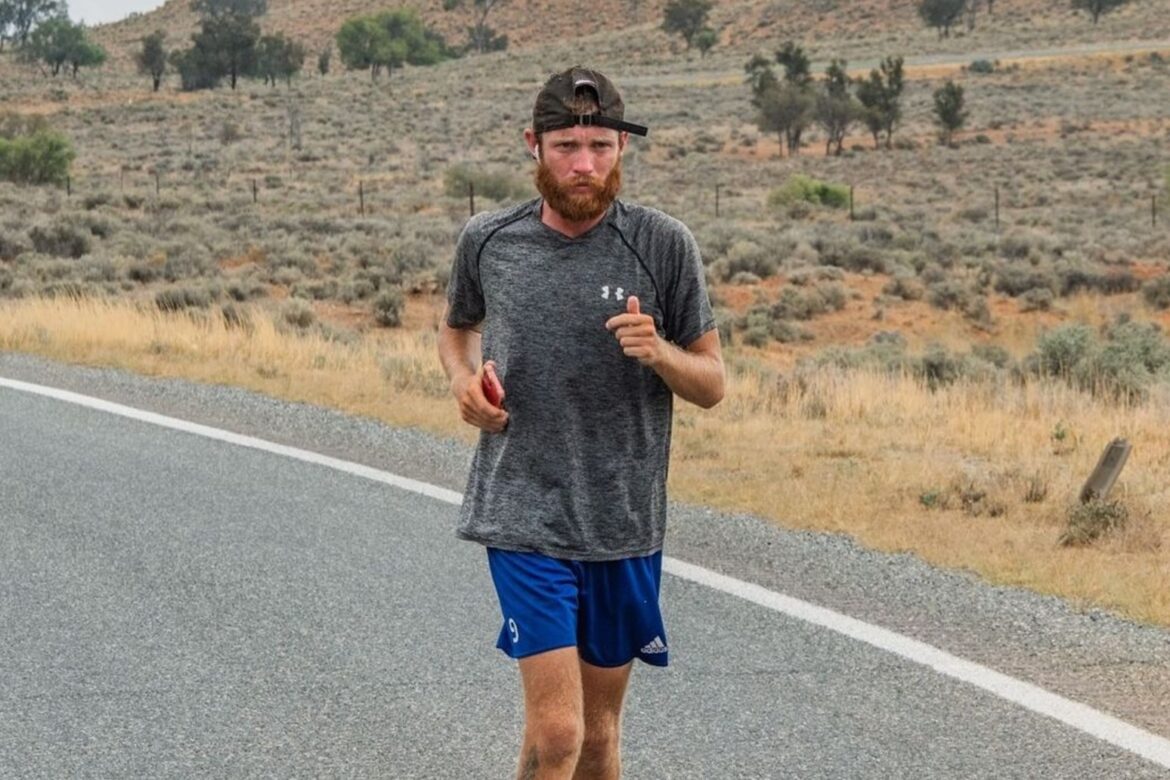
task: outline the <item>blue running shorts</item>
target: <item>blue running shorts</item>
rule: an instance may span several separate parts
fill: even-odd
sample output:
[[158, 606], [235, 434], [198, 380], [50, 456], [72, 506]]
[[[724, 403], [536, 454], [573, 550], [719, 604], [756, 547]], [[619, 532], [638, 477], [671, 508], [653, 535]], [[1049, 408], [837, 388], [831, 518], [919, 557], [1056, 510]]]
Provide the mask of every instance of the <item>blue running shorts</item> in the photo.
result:
[[580, 659], [599, 667], [619, 667], [636, 658], [655, 666], [668, 665], [667, 640], [659, 605], [662, 558], [661, 551], [649, 556], [599, 562], [563, 560], [531, 552], [510, 552], [488, 547], [489, 565], [503, 614], [503, 625], [496, 646], [515, 660], [554, 649], [577, 646]]

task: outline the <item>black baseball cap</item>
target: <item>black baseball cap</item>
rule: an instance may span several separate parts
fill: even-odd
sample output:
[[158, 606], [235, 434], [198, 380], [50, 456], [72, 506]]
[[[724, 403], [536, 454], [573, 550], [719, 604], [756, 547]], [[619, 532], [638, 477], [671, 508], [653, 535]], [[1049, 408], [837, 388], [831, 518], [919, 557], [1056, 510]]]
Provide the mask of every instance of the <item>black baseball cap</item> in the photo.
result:
[[[574, 126], [598, 126], [643, 136], [647, 135], [648, 127], [624, 121], [624, 104], [618, 91], [609, 79], [599, 72], [577, 66], [553, 75], [546, 82], [538, 94], [533, 109], [533, 129], [537, 134]], [[597, 101], [598, 109], [595, 113], [577, 115], [570, 107], [571, 101], [584, 92]]]

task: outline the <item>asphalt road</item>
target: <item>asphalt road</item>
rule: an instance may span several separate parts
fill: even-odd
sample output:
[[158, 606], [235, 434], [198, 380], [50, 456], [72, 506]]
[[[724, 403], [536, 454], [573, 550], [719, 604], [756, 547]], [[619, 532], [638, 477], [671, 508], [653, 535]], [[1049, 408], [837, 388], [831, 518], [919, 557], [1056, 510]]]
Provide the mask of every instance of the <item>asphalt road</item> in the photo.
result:
[[[520, 728], [519, 686], [514, 666], [492, 647], [500, 621], [480, 547], [453, 539], [456, 507], [351, 474], [0, 387], [0, 777], [307, 777], [500, 778], [510, 776]], [[907, 660], [726, 594], [668, 575], [663, 594], [674, 663], [668, 670], [636, 669], [625, 724], [626, 775], [631, 778], [868, 777], [1169, 777], [1170, 769]], [[956, 652], [982, 646], [999, 669], [1023, 675], [1041, 646], [1059, 666], [1073, 656], [1098, 669], [1104, 661], [1130, 670], [1095, 688], [1070, 667], [1050, 680], [1038, 672], [1029, 678], [1103, 707], [1143, 664], [1160, 680], [1170, 656], [1168, 633], [932, 570], [907, 556], [873, 556], [836, 537], [786, 533], [753, 521], [680, 506], [668, 553], [778, 589], [787, 575], [817, 588], [802, 562], [835, 569], [820, 587], [821, 601], [874, 620], [872, 596], [909, 624], [896, 626]], [[365, 459], [375, 466], [412, 463], [422, 472], [467, 455], [452, 444], [234, 391], [61, 367], [0, 355], [0, 376], [24, 375], [173, 414], [186, 404], [244, 432], [272, 412], [271, 438], [340, 454], [343, 438], [362, 455], [376, 436], [388, 452]], [[1115, 713], [1156, 729], [1167, 699], [1147, 680]], [[928, 605], [917, 611], [899, 609], [899, 600]]]

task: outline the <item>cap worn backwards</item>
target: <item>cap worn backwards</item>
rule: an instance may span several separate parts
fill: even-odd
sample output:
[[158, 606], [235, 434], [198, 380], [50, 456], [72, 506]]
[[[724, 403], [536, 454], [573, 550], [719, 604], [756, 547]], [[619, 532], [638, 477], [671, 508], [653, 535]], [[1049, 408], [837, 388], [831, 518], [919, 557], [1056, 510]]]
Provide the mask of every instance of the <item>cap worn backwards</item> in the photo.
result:
[[[647, 135], [648, 127], [624, 121], [624, 105], [618, 91], [609, 79], [599, 72], [579, 67], [574, 67], [550, 77], [539, 92], [533, 110], [533, 129], [537, 134], [574, 126], [598, 126], [643, 136]], [[573, 105], [582, 93], [596, 101], [598, 108], [594, 113], [578, 114]]]

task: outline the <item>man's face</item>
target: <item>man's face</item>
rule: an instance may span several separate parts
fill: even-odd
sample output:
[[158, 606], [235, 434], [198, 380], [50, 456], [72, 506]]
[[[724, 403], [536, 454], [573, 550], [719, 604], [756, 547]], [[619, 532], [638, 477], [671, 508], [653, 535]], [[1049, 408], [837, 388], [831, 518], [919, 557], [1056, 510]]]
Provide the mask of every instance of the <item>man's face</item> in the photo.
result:
[[625, 139], [618, 131], [606, 128], [577, 126], [544, 133], [540, 143], [540, 157], [536, 173], [536, 186], [548, 205], [565, 219], [572, 222], [584, 222], [602, 215], [617, 196], [621, 186], [621, 164], [620, 155]]

